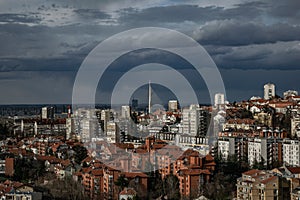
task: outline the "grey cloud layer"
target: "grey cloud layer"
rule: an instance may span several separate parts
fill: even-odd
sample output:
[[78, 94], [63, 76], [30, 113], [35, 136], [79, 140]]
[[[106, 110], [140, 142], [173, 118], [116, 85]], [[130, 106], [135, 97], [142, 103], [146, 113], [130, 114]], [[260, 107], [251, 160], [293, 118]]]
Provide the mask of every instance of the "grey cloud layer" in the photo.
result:
[[[56, 74], [48, 81], [58, 79], [61, 84], [65, 78], [68, 82], [67, 86], [61, 86], [64, 90], [68, 90], [78, 68], [85, 57], [99, 42], [116, 33], [132, 28], [148, 26], [157, 26], [175, 29], [191, 36], [206, 48], [223, 72], [225, 78], [230, 79], [230, 70], [232, 77], [239, 76], [247, 76], [247, 70], [252, 70], [252, 76], [257, 72], [261, 82], [266, 74], [271, 73], [280, 74], [277, 70], [285, 70], [285, 74], [292, 75], [293, 70], [297, 71], [291, 78], [292, 84], [299, 73], [300, 53], [300, 0], [275, 1], [271, 0], [260, 1], [242, 0], [223, 1], [219, 0], [209, 1], [202, 1], [189, 0], [185, 1], [163, 0], [143, 0], [139, 1], [131, 0], [120, 1], [100, 0], [79, 1], [63, 0], [28, 0], [24, 3], [18, 0], [0, 1], [0, 81], [1, 89], [10, 88], [25, 94], [24, 90], [30, 93], [30, 86], [35, 84], [26, 78], [31, 73], [35, 75], [34, 81], [41, 81], [47, 89], [52, 85], [43, 79], [49, 77], [49, 73]], [[231, 87], [237, 83], [233, 80], [226, 80], [226, 86]], [[236, 90], [240, 88], [234, 88], [235, 94], [246, 95]], [[35, 93], [39, 93], [39, 89], [35, 87]], [[32, 97], [28, 96], [28, 101], [33, 101]], [[260, 70], [265, 70], [260, 76]], [[60, 84], [55, 84], [58, 90]], [[9, 96], [4, 100], [9, 102]], [[178, 62], [172, 58], [173, 63]], [[11, 81], [19, 81], [12, 84]], [[240, 70], [245, 70], [242, 74]], [[0, 103], [5, 101], [0, 99]], [[34, 98], [38, 98], [37, 94]]]

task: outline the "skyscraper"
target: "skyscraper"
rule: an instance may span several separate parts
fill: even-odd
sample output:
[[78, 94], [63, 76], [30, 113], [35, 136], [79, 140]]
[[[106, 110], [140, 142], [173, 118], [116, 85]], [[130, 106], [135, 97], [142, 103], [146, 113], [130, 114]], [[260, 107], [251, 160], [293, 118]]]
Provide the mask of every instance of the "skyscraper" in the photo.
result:
[[271, 99], [271, 98], [275, 97], [275, 85], [270, 83], [268, 83], [264, 85], [264, 99], [267, 100]]

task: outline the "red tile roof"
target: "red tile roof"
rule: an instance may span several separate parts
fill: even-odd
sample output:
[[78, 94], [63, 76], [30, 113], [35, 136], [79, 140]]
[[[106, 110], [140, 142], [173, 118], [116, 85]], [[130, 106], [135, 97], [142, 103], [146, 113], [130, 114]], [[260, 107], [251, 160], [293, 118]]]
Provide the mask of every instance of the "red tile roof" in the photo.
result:
[[296, 174], [300, 174], [300, 167], [287, 167], [287, 168], [291, 173]]
[[134, 189], [130, 188], [126, 188], [120, 192], [120, 195], [134, 195], [132, 196], [136, 195], [136, 191]]
[[260, 172], [260, 170], [254, 169], [247, 171], [242, 174], [247, 175], [251, 175], [249, 176], [256, 174]]
[[266, 184], [269, 182], [275, 181], [274, 180], [278, 177], [274, 176], [272, 176], [262, 181], [261, 182], [261, 183]]
[[124, 176], [128, 178], [143, 177], [146, 178], [149, 176], [147, 174], [140, 172], [126, 172], [122, 174], [126, 175]]

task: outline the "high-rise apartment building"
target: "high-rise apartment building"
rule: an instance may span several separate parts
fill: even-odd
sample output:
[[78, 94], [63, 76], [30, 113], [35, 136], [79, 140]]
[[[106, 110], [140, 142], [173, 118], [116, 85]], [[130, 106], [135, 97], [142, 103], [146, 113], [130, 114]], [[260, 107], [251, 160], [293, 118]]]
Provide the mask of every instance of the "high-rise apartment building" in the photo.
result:
[[222, 93], [216, 93], [215, 96], [214, 101], [214, 105], [217, 107], [221, 105], [224, 105], [225, 103], [225, 95]]
[[121, 117], [124, 119], [129, 119], [130, 117], [130, 106], [122, 106], [121, 109]]
[[268, 83], [264, 85], [264, 99], [268, 100], [274, 97], [275, 97], [275, 85], [270, 83]]
[[208, 124], [207, 119], [208, 115], [207, 111], [199, 107], [199, 105], [192, 105], [188, 108], [183, 109], [182, 115], [182, 119], [183, 133], [186, 133], [193, 136], [204, 135], [205, 135], [207, 130]]
[[298, 140], [294, 140], [286, 139], [283, 142], [283, 161], [285, 165], [292, 166], [300, 166], [300, 143]]
[[251, 138], [249, 139], [248, 140], [248, 162], [250, 165], [254, 165], [256, 163], [262, 163], [266, 166], [271, 165], [275, 162], [282, 162], [282, 140], [274, 138]]

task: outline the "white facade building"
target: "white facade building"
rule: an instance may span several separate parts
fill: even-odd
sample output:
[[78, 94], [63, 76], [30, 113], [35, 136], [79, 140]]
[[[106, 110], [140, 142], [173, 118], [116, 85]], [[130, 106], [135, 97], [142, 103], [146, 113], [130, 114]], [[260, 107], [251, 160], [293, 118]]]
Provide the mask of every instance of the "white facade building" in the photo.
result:
[[182, 116], [183, 133], [190, 134], [188, 135], [196, 136], [198, 132], [199, 122], [199, 105], [191, 105], [189, 108], [185, 109], [183, 109]]
[[43, 107], [42, 110], [42, 119], [47, 119], [48, 117], [48, 107]]
[[[71, 126], [71, 131], [74, 131], [79, 137], [82, 141], [83, 142], [87, 142], [91, 140], [92, 138], [97, 137], [100, 132], [100, 128], [98, 120], [96, 116], [96, 110], [94, 109], [78, 108], [80, 109], [75, 110], [73, 118], [73, 123], [72, 121], [68, 121], [68, 123], [72, 123], [67, 125]], [[73, 130], [72, 126], [74, 122], [74, 128]]]
[[291, 135], [294, 136], [300, 137], [300, 116], [298, 115], [297, 115], [292, 118], [291, 119]]
[[178, 101], [176, 100], [169, 100], [168, 105], [168, 110], [171, 111], [176, 111], [178, 108]]
[[122, 106], [121, 109], [121, 117], [124, 119], [129, 119], [130, 117], [130, 106]]
[[285, 165], [297, 167], [300, 166], [300, 142], [297, 140], [293, 140], [287, 139], [283, 141], [283, 161]]
[[66, 118], [66, 137], [67, 141], [68, 139], [72, 139], [71, 138], [72, 133], [74, 133], [74, 119], [72, 118]]
[[108, 122], [107, 121], [107, 126], [106, 137], [108, 142], [111, 143], [116, 143], [116, 141], [117, 137], [116, 139], [118, 132], [118, 127], [116, 123], [112, 121]]
[[226, 161], [227, 160], [229, 156], [231, 156], [235, 154], [235, 138], [219, 138], [218, 141], [218, 152], [220, 156], [221, 154], [222, 159]]
[[262, 162], [262, 160], [264, 160], [266, 165], [267, 157], [267, 140], [265, 139], [260, 139], [256, 138], [254, 139], [250, 139], [248, 142], [248, 162], [251, 166], [252, 165], [256, 162]]
[[270, 83], [268, 83], [264, 85], [264, 99], [268, 100], [274, 97], [275, 97], [275, 85]]
[[225, 103], [225, 95], [221, 93], [216, 93], [214, 99], [214, 104], [216, 107], [220, 105], [224, 105]]

